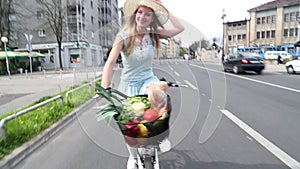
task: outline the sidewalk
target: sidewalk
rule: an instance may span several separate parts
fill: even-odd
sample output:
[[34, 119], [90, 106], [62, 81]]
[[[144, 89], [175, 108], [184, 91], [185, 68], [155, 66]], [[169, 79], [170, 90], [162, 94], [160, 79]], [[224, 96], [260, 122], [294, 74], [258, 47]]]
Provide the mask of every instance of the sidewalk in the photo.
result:
[[276, 63], [268, 63], [268, 61], [265, 65], [265, 70], [264, 68], [263, 72], [272, 72], [283, 73], [287, 73], [285, 66], [285, 64], [279, 64], [279, 65]]
[[61, 71], [56, 71], [54, 70], [42, 72], [36, 72], [25, 74], [13, 74], [10, 79], [8, 76], [0, 76], [0, 105], [1, 109], [0, 111], [0, 115], [8, 112], [22, 108], [31, 104], [39, 99], [43, 97], [57, 94], [62, 91], [66, 90], [73, 85], [80, 84], [84, 81], [90, 81], [95, 79], [99, 77], [102, 72], [102, 67], [98, 67], [96, 68], [82, 68], [72, 69]]

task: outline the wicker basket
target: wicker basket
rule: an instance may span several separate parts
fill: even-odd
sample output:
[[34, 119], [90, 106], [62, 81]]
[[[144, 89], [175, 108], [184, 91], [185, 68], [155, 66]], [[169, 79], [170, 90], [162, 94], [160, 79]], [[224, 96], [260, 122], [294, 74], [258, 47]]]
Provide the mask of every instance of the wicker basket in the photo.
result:
[[[137, 147], [151, 145], [157, 145], [169, 136], [169, 122], [171, 111], [171, 101], [169, 95], [168, 98], [168, 102], [167, 106], [168, 112], [164, 117], [151, 122], [146, 122], [144, 121], [140, 122], [136, 122], [132, 121], [128, 123], [121, 122], [117, 120], [118, 116], [114, 117], [122, 133], [127, 144], [133, 147]], [[148, 132], [143, 132], [146, 130]]]

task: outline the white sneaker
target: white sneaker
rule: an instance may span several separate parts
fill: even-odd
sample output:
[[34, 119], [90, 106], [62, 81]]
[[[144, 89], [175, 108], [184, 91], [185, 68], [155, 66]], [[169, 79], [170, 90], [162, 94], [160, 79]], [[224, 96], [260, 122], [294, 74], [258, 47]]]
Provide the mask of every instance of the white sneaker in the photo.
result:
[[134, 158], [129, 158], [127, 162], [127, 169], [138, 169], [138, 167], [137, 160]]
[[170, 151], [171, 147], [171, 143], [168, 138], [164, 139], [159, 145], [159, 147], [161, 152], [165, 152]]

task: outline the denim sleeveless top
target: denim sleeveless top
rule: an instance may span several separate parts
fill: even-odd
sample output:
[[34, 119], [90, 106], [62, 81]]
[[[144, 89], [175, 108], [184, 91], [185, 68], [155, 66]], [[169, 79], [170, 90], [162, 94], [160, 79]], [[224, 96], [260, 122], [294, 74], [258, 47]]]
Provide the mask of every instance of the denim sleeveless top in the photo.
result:
[[[132, 52], [128, 57], [128, 53], [126, 51], [122, 51], [121, 54], [123, 63], [123, 67], [121, 75], [121, 78], [119, 86], [119, 90], [130, 96], [141, 94], [144, 94], [145, 88], [158, 80], [158, 79], [154, 74], [152, 70], [152, 63], [155, 56], [156, 51], [149, 33], [145, 33], [145, 34], [142, 40], [136, 39], [134, 47]], [[117, 36], [121, 36], [124, 41], [125, 46], [128, 41], [128, 34], [124, 31], [120, 31]]]

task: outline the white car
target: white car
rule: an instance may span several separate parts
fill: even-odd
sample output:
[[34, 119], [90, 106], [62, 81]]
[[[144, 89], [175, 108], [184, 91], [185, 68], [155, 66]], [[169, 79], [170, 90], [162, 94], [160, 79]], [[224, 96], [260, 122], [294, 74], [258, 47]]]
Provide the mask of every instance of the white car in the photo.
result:
[[287, 73], [291, 74], [299, 72], [297, 73], [300, 73], [300, 61], [299, 59], [297, 60], [293, 60], [286, 62], [285, 66], [286, 66]]

